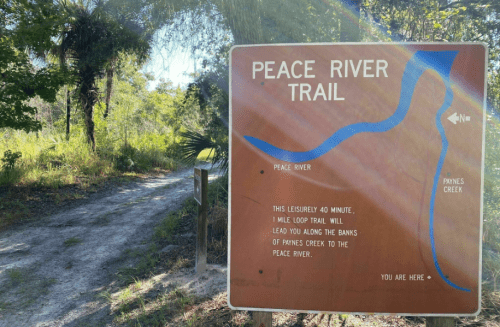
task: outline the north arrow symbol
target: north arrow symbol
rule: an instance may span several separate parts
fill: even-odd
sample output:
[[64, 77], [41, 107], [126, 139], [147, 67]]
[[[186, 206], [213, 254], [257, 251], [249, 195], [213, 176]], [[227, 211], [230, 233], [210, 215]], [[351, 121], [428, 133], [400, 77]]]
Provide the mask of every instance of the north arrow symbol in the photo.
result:
[[453, 123], [453, 124], [457, 124], [457, 123], [459, 120], [460, 119], [456, 112], [455, 113], [448, 117], [447, 119]]

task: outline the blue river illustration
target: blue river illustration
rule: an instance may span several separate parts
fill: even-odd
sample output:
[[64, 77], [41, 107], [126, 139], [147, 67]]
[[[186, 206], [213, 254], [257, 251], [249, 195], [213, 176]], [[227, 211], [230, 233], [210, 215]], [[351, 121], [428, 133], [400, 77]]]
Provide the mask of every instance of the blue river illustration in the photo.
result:
[[288, 162], [297, 163], [313, 160], [325, 154], [352, 136], [362, 133], [379, 133], [391, 130], [403, 121], [408, 112], [416, 84], [423, 73], [428, 69], [436, 71], [442, 79], [446, 87], [444, 102], [436, 114], [435, 119], [436, 126], [441, 136], [442, 148], [434, 178], [430, 202], [429, 220], [430, 224], [430, 239], [435, 267], [441, 278], [449, 285], [458, 290], [470, 292], [471, 290], [459, 286], [450, 281], [444, 274], [439, 265], [435, 248], [434, 231], [434, 210], [436, 193], [442, 168], [444, 163], [448, 148], [448, 141], [443, 127], [441, 123], [441, 118], [445, 111], [451, 106], [453, 99], [453, 93], [450, 83], [450, 72], [458, 51], [417, 51], [407, 63], [402, 77], [400, 98], [397, 108], [393, 115], [380, 122], [361, 122], [342, 127], [320, 145], [312, 150], [301, 152], [290, 151], [278, 148], [260, 139], [250, 136], [243, 136], [247, 141], [263, 152], [277, 159]]

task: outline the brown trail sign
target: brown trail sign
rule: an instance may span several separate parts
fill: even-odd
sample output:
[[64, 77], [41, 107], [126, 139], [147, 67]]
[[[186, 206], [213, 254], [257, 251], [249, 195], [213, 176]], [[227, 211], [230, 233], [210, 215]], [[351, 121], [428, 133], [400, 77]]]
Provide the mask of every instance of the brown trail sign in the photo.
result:
[[331, 312], [388, 313], [407, 315], [474, 315], [480, 311], [480, 276], [484, 134], [485, 115], [484, 106], [487, 49], [480, 43], [458, 44], [421, 44], [378, 44], [321, 44], [242, 46], [231, 49], [230, 115], [230, 220], [228, 300], [232, 308], [262, 311], [280, 310]]

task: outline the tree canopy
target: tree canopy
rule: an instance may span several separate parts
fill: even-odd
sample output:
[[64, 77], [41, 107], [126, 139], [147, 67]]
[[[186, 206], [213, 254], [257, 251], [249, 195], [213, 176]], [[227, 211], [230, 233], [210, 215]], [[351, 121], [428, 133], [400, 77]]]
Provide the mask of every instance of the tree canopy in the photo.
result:
[[[28, 100], [38, 96], [44, 100], [50, 102], [54, 101], [57, 91], [64, 83], [66, 75], [53, 65], [47, 65], [41, 68], [34, 65], [27, 49], [27, 44], [32, 44], [34, 51], [39, 51], [45, 46], [44, 41], [54, 29], [46, 23], [56, 19], [58, 13], [42, 2], [38, 7], [27, 1], [7, 1], [0, 3], [0, 127], [10, 127], [27, 131], [36, 131], [41, 129], [41, 123], [32, 116], [36, 113], [36, 107], [28, 105]], [[25, 13], [36, 7], [39, 15], [29, 15]], [[22, 20], [21, 15], [27, 19]], [[35, 30], [34, 26], [39, 26]]]
[[[498, 59], [500, 55], [499, 19], [500, 3], [495, 0], [140, 0], [77, 0], [8, 0], [0, 4], [1, 36], [3, 53], [0, 58], [0, 68], [4, 74], [2, 92], [10, 95], [2, 98], [3, 126], [36, 130], [41, 126], [31, 119], [34, 109], [25, 104], [25, 100], [35, 96], [51, 100], [57, 88], [73, 79], [80, 93], [80, 100], [89, 120], [88, 133], [91, 144], [91, 112], [97, 98], [90, 96], [96, 92], [95, 81], [107, 73], [109, 90], [112, 85], [114, 62], [120, 52], [133, 52], [141, 59], [145, 60], [154, 41], [158, 47], [182, 45], [194, 51], [203, 50], [213, 58], [220, 58], [220, 53], [228, 50], [226, 35], [230, 35], [232, 44], [358, 41], [480, 41], [489, 44], [490, 60], [488, 101], [498, 108]], [[69, 62], [60, 68], [50, 64], [32, 65], [33, 58], [45, 58], [52, 49], [59, 49], [59, 55], [65, 55]], [[206, 60], [213, 77], [218, 75], [214, 85], [226, 87], [221, 76], [227, 74], [227, 65], [220, 65], [221, 60]], [[10, 86], [19, 84], [27, 87], [14, 89]], [[110, 90], [107, 91], [106, 104], [110, 103]]]
[[43, 125], [32, 116], [36, 113], [36, 107], [29, 105], [27, 101], [37, 96], [48, 102], [54, 102], [57, 90], [65, 82], [64, 74], [56, 68], [52, 66], [41, 68], [37, 68], [31, 63], [27, 54], [15, 48], [11, 39], [6, 36], [0, 36], [0, 43], [0, 128], [7, 127], [24, 130], [28, 132], [40, 130]]
[[[151, 36], [140, 17], [111, 2], [100, 1], [74, 2], [63, 0], [54, 1], [44, 0], [19, 0], [9, 1], [0, 8], [2, 15], [2, 49], [6, 50], [0, 59], [0, 66], [4, 78], [2, 91], [6, 94], [1, 114], [4, 118], [0, 126], [19, 128], [24, 128], [28, 131], [40, 129], [41, 125], [32, 118], [35, 108], [27, 106], [24, 101], [37, 95], [48, 101], [54, 101], [56, 92], [61, 85], [76, 82], [80, 102], [86, 117], [88, 141], [95, 150], [93, 115], [93, 109], [97, 99], [96, 81], [103, 76], [105, 70], [120, 52], [135, 52], [141, 62], [149, 55], [149, 40]], [[51, 53], [59, 56], [61, 67], [56, 67], [43, 61]], [[41, 58], [41, 68], [36, 67], [29, 61], [35, 58]], [[25, 85], [19, 91], [8, 85]]]

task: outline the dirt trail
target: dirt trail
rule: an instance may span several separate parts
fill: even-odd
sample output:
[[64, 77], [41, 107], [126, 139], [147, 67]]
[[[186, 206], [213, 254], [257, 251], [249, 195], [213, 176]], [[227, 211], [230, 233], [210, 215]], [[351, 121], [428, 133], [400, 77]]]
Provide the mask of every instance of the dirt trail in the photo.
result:
[[[46, 218], [35, 224], [16, 228], [0, 233], [0, 326], [87, 326], [85, 316], [92, 315], [102, 321], [110, 321], [109, 310], [105, 308], [105, 301], [99, 300], [97, 295], [112, 281], [117, 269], [124, 264], [123, 253], [128, 249], [146, 249], [145, 242], [151, 238], [155, 224], [165, 217], [167, 212], [179, 208], [183, 200], [193, 195], [193, 169], [191, 168], [143, 182], [129, 184], [118, 189], [110, 195]], [[215, 173], [210, 173], [209, 180], [216, 178]]]

